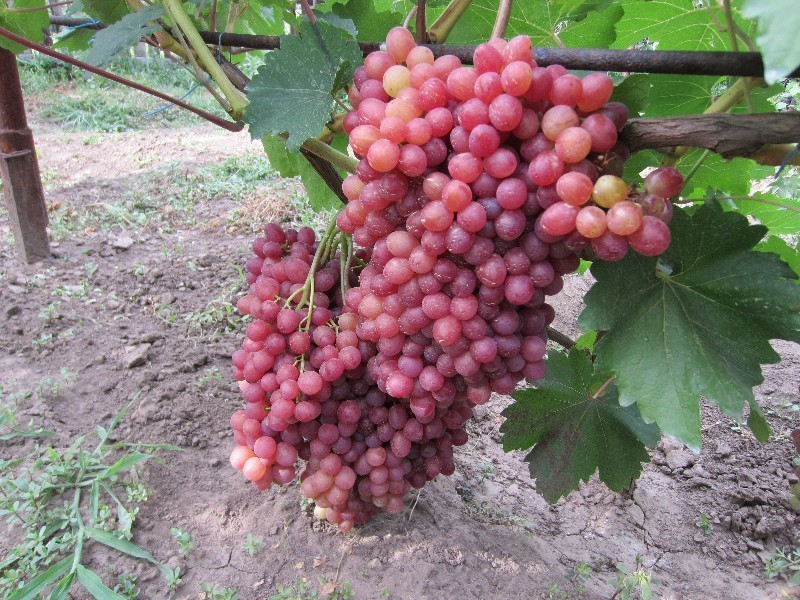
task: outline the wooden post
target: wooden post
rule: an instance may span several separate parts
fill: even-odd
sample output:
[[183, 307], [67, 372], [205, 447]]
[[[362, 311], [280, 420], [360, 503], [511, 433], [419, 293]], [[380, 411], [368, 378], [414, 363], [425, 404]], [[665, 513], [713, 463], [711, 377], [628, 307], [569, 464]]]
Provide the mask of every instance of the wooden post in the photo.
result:
[[19, 259], [27, 263], [33, 263], [51, 255], [46, 229], [48, 217], [32, 133], [27, 124], [16, 58], [14, 54], [4, 49], [0, 49], [0, 169], [6, 206], [9, 214]]

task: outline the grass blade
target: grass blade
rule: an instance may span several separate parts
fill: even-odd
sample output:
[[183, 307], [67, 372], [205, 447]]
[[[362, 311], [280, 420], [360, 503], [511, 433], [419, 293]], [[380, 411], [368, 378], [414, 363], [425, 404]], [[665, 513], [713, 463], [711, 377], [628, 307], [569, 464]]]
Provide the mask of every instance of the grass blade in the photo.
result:
[[125, 456], [114, 464], [109, 467], [98, 475], [98, 479], [106, 479], [116, 474], [150, 458], [154, 455], [151, 454], [134, 452]]
[[85, 528], [85, 533], [89, 538], [125, 554], [138, 558], [146, 560], [157, 566], [162, 573], [166, 575], [169, 570], [166, 566], [157, 561], [151, 553], [143, 549], [137, 545], [127, 540], [118, 538], [118, 537], [106, 531], [93, 528]]
[[0, 441], [5, 441], [17, 438], [49, 437], [56, 434], [54, 431], [40, 429], [38, 430], [27, 430], [17, 431], [7, 434], [0, 435]]
[[52, 566], [42, 573], [30, 581], [24, 586], [14, 591], [6, 600], [34, 600], [45, 588], [53, 583], [60, 577], [69, 571], [73, 556], [71, 555]]
[[102, 582], [97, 574], [79, 564], [77, 565], [77, 576], [79, 581], [88, 592], [97, 600], [126, 600], [126, 598], [110, 589]]
[[137, 391], [136, 393], [129, 403], [118, 412], [113, 418], [107, 429], [105, 430], [104, 435], [100, 435], [100, 442], [94, 452], [97, 453], [104, 445], [109, 435], [118, 425], [122, 418], [139, 398], [141, 391]]
[[48, 600], [66, 600], [69, 591], [75, 579], [75, 573], [70, 573], [56, 585], [49, 595]]

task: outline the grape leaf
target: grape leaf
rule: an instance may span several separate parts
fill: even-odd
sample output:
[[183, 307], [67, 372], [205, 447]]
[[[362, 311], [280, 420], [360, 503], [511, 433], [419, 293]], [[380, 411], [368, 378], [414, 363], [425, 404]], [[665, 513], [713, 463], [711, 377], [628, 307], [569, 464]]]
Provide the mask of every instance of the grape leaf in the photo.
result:
[[96, 20], [100, 21], [107, 25], [113, 24], [130, 12], [126, 2], [121, 2], [118, 0], [82, 0], [82, 8], [85, 13]]
[[800, 253], [797, 248], [790, 245], [783, 239], [777, 236], [769, 236], [757, 245], [755, 249], [764, 252], [771, 252], [777, 254], [800, 278]]
[[651, 89], [650, 96], [654, 101], [648, 108], [644, 116], [666, 116], [700, 114], [704, 112], [712, 102], [712, 90], [720, 78], [713, 76], [655, 74], [650, 76]]
[[[45, 0], [15, 0], [12, 6], [8, 7], [6, 2], [0, 3], [0, 26], [20, 36], [37, 43], [44, 41], [44, 31], [49, 25], [48, 11], [44, 8]], [[0, 48], [4, 48], [16, 54], [24, 52], [27, 48], [0, 35]], [[30, 12], [13, 12], [16, 9], [39, 8], [43, 9]]]
[[[774, 172], [774, 167], [761, 165], [751, 160], [744, 158], [734, 158], [729, 160], [711, 152], [701, 161], [700, 166], [686, 183], [682, 195], [697, 197], [704, 197], [708, 188], [716, 189], [732, 196], [742, 196], [750, 194], [751, 180], [766, 177]], [[686, 177], [694, 168], [701, 159], [705, 150], [697, 148], [686, 153], [678, 162], [677, 167]]]
[[91, 46], [91, 40], [94, 36], [96, 32], [87, 28], [72, 29], [66, 28], [54, 37], [53, 47], [72, 52], [88, 50]]
[[[579, 27], [579, 22], [592, 12], [608, 6], [608, 0], [528, 0], [513, 3], [506, 31], [506, 38], [522, 35], [529, 35], [534, 46], [556, 46], [562, 35], [567, 35], [570, 45], [587, 46], [613, 39], [613, 32], [592, 31], [590, 26]], [[497, 0], [474, 0], [460, 18], [447, 39], [448, 44], [478, 44], [486, 41], [491, 34], [498, 8]], [[611, 27], [618, 17], [617, 8], [612, 8], [592, 17], [592, 21], [599, 27]], [[569, 34], [573, 26], [576, 30], [574, 34]]]
[[691, 216], [677, 207], [671, 224], [672, 245], [660, 259], [646, 258], [631, 252], [617, 263], [594, 262], [592, 272], [597, 282], [585, 297], [586, 307], [579, 318], [580, 327], [609, 331], [595, 347], [598, 369], [616, 373], [622, 406], [637, 403], [643, 419], [656, 422], [665, 433], [675, 436], [697, 451], [701, 443], [699, 398], [701, 394], [732, 418], [740, 418], [745, 404], [754, 400], [752, 388], [763, 381], [760, 365], [780, 360], [768, 341], [775, 338], [800, 341], [800, 290], [795, 273], [775, 255], [752, 250], [766, 232], [765, 226], [748, 224], [746, 216], [733, 212], [724, 212], [716, 203], [707, 202]]
[[[402, 24], [404, 15], [387, 10], [380, 10], [372, 0], [350, 0], [345, 3], [337, 3], [332, 6], [332, 13], [342, 19], [350, 20], [355, 26], [360, 41], [383, 41], [387, 33], [391, 28]], [[322, 5], [318, 8], [322, 8], [326, 5]]]
[[139, 42], [142, 37], [153, 33], [162, 29], [161, 25], [151, 23], [163, 15], [163, 8], [156, 6], [149, 6], [140, 11], [128, 14], [108, 27], [97, 32], [93, 39], [91, 49], [84, 61], [95, 66], [100, 66], [107, 63], [120, 52]]
[[320, 21], [315, 25], [301, 20], [299, 36], [282, 36], [280, 49], [267, 54], [262, 65], [248, 87], [248, 98], [250, 102], [243, 119], [250, 125], [250, 132], [254, 139], [270, 134], [288, 133], [287, 148], [296, 153], [306, 139], [319, 135], [331, 116], [333, 100], [332, 95], [343, 82], [351, 79], [355, 68], [363, 61], [357, 42], [347, 38], [344, 31]]
[[[612, 47], [624, 49], [635, 46], [645, 39], [651, 43], [658, 42], [658, 48], [662, 50], [728, 50], [728, 35], [712, 17], [711, 8], [689, 0], [622, 0], [621, 4], [626, 15], [616, 23], [616, 40]], [[722, 12], [718, 10], [718, 15], [724, 19]]]
[[765, 70], [764, 77], [767, 82], [771, 84], [784, 77], [800, 66], [800, 44], [798, 44], [798, 32], [800, 28], [800, 13], [796, 0], [774, 0], [767, 2], [760, 0], [745, 0], [742, 11], [745, 16], [759, 19], [758, 36], [756, 40], [763, 56]]
[[583, 19], [577, 22], [570, 23], [557, 35], [567, 47], [609, 48], [616, 38], [615, 25], [623, 16], [623, 10], [621, 6], [615, 4], [602, 11], [598, 10], [591, 12]]
[[[341, 201], [304, 157], [287, 151], [285, 142], [279, 138], [267, 135], [261, 140], [272, 167], [277, 170], [282, 177], [300, 177], [306, 192], [310, 205], [315, 211], [339, 209], [343, 206]], [[346, 153], [347, 145], [347, 135], [339, 134], [333, 138], [331, 145], [338, 150]]]
[[515, 401], [502, 412], [506, 420], [501, 427], [504, 451], [534, 447], [525, 458], [538, 490], [551, 504], [578, 487], [580, 481], [586, 481], [599, 469], [600, 479], [613, 491], [620, 491], [641, 473], [642, 463], [650, 460], [644, 445], [655, 446], [660, 436], [659, 428], [642, 420], [635, 406], [620, 407], [616, 386], [611, 384], [599, 398], [592, 397], [609, 377], [608, 373], [596, 372], [587, 352], [574, 348], [569, 354], [551, 352], [548, 357], [548, 370], [544, 378], [536, 383], [536, 388], [517, 391], [513, 396]]
[[777, 206], [754, 200], [728, 200], [723, 203], [733, 209], [752, 216], [769, 229], [772, 234], [796, 235], [800, 229], [800, 199], [781, 198], [768, 194], [760, 194], [756, 197], [767, 201], [778, 203], [784, 206]]
[[628, 108], [630, 117], [636, 117], [646, 112], [650, 99], [651, 94], [650, 75], [638, 74], [633, 74], [623, 79], [620, 83], [616, 83], [612, 94], [611, 101], [620, 102], [624, 103]]

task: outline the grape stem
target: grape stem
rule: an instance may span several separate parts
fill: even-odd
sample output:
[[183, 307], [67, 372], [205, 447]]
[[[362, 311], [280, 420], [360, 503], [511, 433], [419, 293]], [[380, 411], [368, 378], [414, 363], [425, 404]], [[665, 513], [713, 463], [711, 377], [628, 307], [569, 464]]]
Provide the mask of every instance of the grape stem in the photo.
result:
[[452, 30], [455, 26], [461, 17], [471, 4], [472, 0], [451, 0], [441, 15], [431, 26], [428, 32], [428, 37], [432, 43], [444, 43]]
[[596, 400], [600, 398], [607, 390], [610, 385], [615, 381], [616, 377], [617, 376], [613, 375], [608, 379], [607, 379], [593, 395], [591, 400]]
[[309, 5], [307, 0], [300, 0], [300, 3], [303, 9], [311, 24], [315, 26], [317, 19]]
[[309, 138], [302, 144], [302, 148], [335, 166], [349, 173], [355, 173], [359, 161], [337, 150], [319, 139]]
[[549, 339], [558, 344], [567, 350], [569, 350], [575, 346], [576, 342], [566, 335], [553, 328], [549, 326], [547, 328], [547, 334]]
[[509, 21], [513, 0], [500, 0], [498, 11], [490, 38], [503, 38]]
[[231, 105], [231, 115], [237, 120], [241, 119], [248, 102], [245, 96], [234, 86], [210, 51], [189, 17], [183, 10], [180, 0], [163, 0], [164, 6], [176, 27], [182, 31], [191, 47], [196, 52], [198, 61], [217, 84]]
[[427, 42], [426, 21], [426, 4], [425, 0], [418, 0], [416, 10], [415, 39], [418, 44], [423, 44]]

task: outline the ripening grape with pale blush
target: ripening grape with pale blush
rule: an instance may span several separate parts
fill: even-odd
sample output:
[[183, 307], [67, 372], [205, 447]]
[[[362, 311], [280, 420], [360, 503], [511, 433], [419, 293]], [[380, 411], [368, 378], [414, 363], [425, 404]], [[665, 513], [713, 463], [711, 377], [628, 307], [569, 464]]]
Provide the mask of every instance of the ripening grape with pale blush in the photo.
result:
[[555, 315], [546, 298], [561, 292], [564, 276], [578, 269], [580, 257], [619, 261], [630, 249], [649, 257], [662, 253], [670, 243], [671, 198], [680, 192], [683, 180], [675, 169], [657, 169], [648, 175], [640, 194], [619, 177], [629, 152], [617, 137], [627, 118], [626, 106], [610, 101], [614, 84], [605, 73], [593, 73], [581, 79], [560, 66], [538, 67], [527, 36], [476, 46], [471, 67], [452, 55], [436, 58], [403, 27], [388, 32], [384, 50], [371, 53], [356, 71], [348, 94], [353, 109], [342, 122], [359, 165], [341, 186], [347, 203], [335, 223], [359, 248], [363, 266], [342, 276], [341, 262], [306, 230], [293, 233], [270, 224], [252, 246], [257, 256], [247, 263], [249, 290], [237, 307], [252, 317], [242, 349], [234, 355], [233, 377], [240, 383], [247, 405], [231, 421], [237, 443], [230, 462], [259, 489], [294, 479], [298, 460], [307, 461], [300, 473], [302, 494], [316, 502], [317, 514], [346, 531], [381, 510], [400, 511], [407, 493], [440, 474], [453, 473], [453, 448], [466, 442], [464, 427], [474, 407], [487, 402], [492, 393], [511, 394], [520, 382], [544, 377], [547, 330]]

